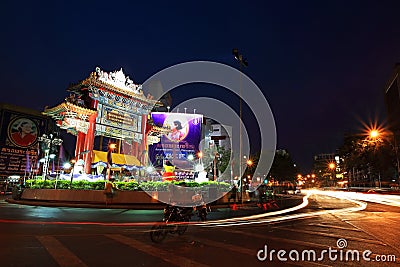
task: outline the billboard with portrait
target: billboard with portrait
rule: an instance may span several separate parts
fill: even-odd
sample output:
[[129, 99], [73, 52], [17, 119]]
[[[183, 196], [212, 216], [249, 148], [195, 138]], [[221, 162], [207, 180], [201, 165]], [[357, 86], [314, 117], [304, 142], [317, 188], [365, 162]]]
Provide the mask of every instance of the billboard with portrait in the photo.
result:
[[203, 116], [199, 114], [173, 113], [159, 112], [153, 112], [151, 115], [152, 120], [156, 126], [158, 126], [169, 129], [169, 131], [162, 135], [159, 142], [151, 145], [149, 145], [149, 161], [156, 167], [162, 167], [164, 161], [168, 159], [172, 163], [178, 168], [189, 170], [193, 168], [193, 164], [188, 158], [189, 154], [195, 156], [199, 150], [199, 146], [201, 139], [201, 128]]
[[47, 122], [45, 117], [41, 116], [39, 112], [33, 113], [35, 112], [29, 113], [22, 109], [19, 111], [17, 107], [8, 108], [9, 107], [0, 109], [2, 120], [0, 132], [0, 176], [17, 175], [24, 175], [24, 173], [29, 172], [34, 168], [38, 158], [38, 137], [42, 134], [46, 132]]

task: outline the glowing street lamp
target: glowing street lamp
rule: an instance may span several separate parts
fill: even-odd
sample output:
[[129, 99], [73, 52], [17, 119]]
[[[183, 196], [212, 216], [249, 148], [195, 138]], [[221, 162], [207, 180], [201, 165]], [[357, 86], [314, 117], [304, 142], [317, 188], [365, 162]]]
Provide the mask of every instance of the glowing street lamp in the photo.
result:
[[71, 164], [68, 162], [67, 162], [63, 164], [63, 168], [66, 169], [67, 169], [71, 168]]
[[334, 170], [336, 167], [335, 163], [329, 163], [329, 166], [328, 164], [329, 169]]
[[378, 130], [371, 130], [369, 133], [369, 137], [373, 139], [376, 139], [379, 135], [379, 134]]
[[[331, 171], [331, 178], [333, 182], [334, 177], [334, 173], [336, 168], [336, 164], [332, 162], [330, 163], [329, 163], [328, 167]], [[328, 185], [328, 182], [327, 183]]]
[[116, 149], [116, 144], [115, 143], [111, 143], [110, 145], [109, 143], [109, 149], [113, 151], [114, 150]]

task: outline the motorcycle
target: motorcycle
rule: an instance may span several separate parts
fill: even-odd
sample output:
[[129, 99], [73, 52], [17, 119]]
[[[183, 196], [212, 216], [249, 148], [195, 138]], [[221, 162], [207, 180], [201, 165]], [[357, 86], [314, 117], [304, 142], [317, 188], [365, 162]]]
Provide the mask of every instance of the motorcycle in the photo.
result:
[[209, 210], [210, 211], [211, 211], [210, 207], [204, 202], [202, 193], [198, 193], [193, 196], [192, 197], [192, 201], [196, 204], [193, 208], [194, 211], [197, 211], [197, 214], [200, 220], [204, 222], [206, 219]]
[[168, 233], [173, 234], [183, 235], [186, 231], [188, 227], [188, 223], [193, 215], [193, 208], [175, 206], [173, 205], [168, 205], [164, 209], [164, 217], [162, 222], [153, 225], [150, 233], [150, 237], [153, 242], [158, 243], [162, 242], [166, 237]]
[[206, 221], [206, 219], [208, 212], [211, 209], [205, 204], [204, 204], [200, 206], [196, 206], [193, 208], [196, 212], [197, 210], [197, 214], [201, 222], [202, 221]]

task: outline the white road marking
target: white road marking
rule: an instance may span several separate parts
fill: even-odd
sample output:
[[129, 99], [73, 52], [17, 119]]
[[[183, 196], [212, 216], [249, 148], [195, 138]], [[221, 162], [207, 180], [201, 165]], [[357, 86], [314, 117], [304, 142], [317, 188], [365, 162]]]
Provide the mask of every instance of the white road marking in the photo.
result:
[[79, 258], [63, 245], [55, 238], [51, 236], [36, 236], [36, 237], [45, 248], [58, 264], [62, 267], [85, 267], [88, 266], [79, 259]]

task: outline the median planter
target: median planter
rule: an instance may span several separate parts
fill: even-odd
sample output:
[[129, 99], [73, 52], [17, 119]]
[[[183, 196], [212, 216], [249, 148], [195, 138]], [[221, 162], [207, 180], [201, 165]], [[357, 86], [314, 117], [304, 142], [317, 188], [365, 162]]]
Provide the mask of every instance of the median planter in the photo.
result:
[[[103, 190], [86, 190], [64, 189], [25, 189], [22, 194], [21, 199], [26, 200], [46, 201], [63, 202], [104, 204], [106, 200], [106, 197]], [[171, 200], [171, 194], [167, 191], [158, 191], [148, 192], [142, 191], [116, 190], [112, 200], [112, 204], [136, 204], [168, 202]], [[185, 202], [185, 200], [191, 199], [193, 192], [184, 192], [174, 195], [172, 200], [178, 203]], [[219, 199], [217, 203], [222, 203], [227, 202], [227, 196], [222, 192], [218, 192]]]
[[[103, 190], [90, 190], [48, 189], [25, 189], [22, 194], [21, 199], [26, 200], [52, 201], [67, 202], [97, 203], [103, 204], [105, 202], [106, 198]], [[117, 190], [116, 193], [112, 199], [112, 204], [123, 204], [146, 203], [158, 203], [157, 199], [142, 191], [121, 191]]]

